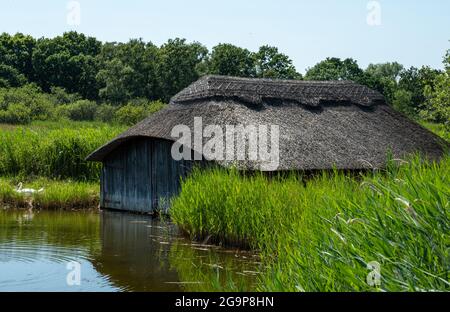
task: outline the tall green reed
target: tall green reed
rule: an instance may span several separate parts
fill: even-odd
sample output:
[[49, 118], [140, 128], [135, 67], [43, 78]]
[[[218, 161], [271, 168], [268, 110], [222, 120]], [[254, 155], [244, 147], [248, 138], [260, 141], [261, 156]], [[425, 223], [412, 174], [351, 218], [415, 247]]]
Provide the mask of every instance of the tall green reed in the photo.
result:
[[0, 131], [0, 175], [7, 176], [20, 176], [26, 178], [30, 176], [42, 176], [51, 178], [64, 179], [70, 178], [78, 180], [96, 180], [99, 178], [100, 168], [100, 164], [84, 161], [87, 155], [119, 133], [123, 129], [110, 126], [101, 126], [99, 127], [63, 128], [49, 130], [45, 128], [16, 128], [12, 130], [8, 130]]
[[[283, 178], [270, 179], [260, 174], [253, 176], [243, 176], [233, 170], [215, 169], [204, 172], [197, 171], [183, 183], [181, 195], [174, 200], [171, 212], [172, 219], [193, 238], [213, 237], [216, 242], [240, 244], [244, 242], [254, 249], [259, 249], [268, 269], [260, 280], [259, 290], [278, 291], [396, 291], [449, 290], [450, 270], [449, 244], [450, 238], [450, 157], [446, 156], [440, 163], [429, 163], [415, 157], [400, 165], [392, 160], [386, 170], [366, 173], [357, 178], [338, 172], [325, 172], [305, 181], [296, 175]], [[375, 262], [380, 265], [380, 283], [368, 283], [367, 277], [373, 270], [370, 265]]]
[[4, 206], [14, 208], [28, 208], [49, 210], [96, 209], [99, 202], [99, 186], [97, 183], [76, 181], [63, 181], [51, 180], [44, 178], [39, 178], [24, 184], [22, 188], [32, 188], [36, 190], [43, 189], [43, 192], [37, 192], [33, 195], [23, 194], [16, 192], [17, 185], [16, 184], [17, 181], [5, 178], [0, 178], [0, 206]]

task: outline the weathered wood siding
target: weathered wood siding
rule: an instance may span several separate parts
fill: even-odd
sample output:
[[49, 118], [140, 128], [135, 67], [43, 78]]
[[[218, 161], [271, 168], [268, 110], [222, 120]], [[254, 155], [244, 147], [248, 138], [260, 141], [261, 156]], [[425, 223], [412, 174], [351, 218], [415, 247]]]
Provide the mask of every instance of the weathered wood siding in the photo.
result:
[[136, 138], [124, 144], [111, 153], [104, 161], [101, 178], [101, 207], [105, 208], [141, 212], [151, 212], [158, 208], [168, 209], [168, 201], [171, 197], [179, 192], [180, 186], [180, 179], [185, 176], [192, 168], [193, 161], [176, 161], [171, 158], [171, 150], [172, 142], [158, 139], [140, 138]]

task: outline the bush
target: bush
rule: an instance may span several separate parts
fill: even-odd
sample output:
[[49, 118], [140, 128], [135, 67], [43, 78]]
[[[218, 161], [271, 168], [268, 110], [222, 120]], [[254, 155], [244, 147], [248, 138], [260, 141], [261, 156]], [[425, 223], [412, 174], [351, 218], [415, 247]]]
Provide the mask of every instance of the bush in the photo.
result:
[[37, 120], [45, 120], [51, 118], [53, 114], [53, 109], [54, 105], [50, 99], [49, 95], [45, 94], [34, 84], [29, 84], [19, 88], [3, 89], [0, 90], [0, 110], [8, 110], [8, 107], [13, 104], [20, 104], [29, 109], [30, 109], [30, 119]]
[[6, 111], [0, 111], [0, 122], [15, 124], [27, 124], [31, 122], [31, 111], [29, 108], [22, 104], [18, 103], [19, 104], [11, 104]]
[[135, 124], [145, 118], [148, 114], [144, 106], [135, 106], [131, 104], [127, 104], [119, 109], [115, 112], [115, 118], [118, 123], [131, 126]]
[[62, 105], [56, 108], [56, 115], [59, 117], [65, 117], [75, 121], [80, 121], [84, 120], [86, 121], [90, 121], [94, 120], [94, 117], [96, 113], [97, 108], [97, 104], [95, 102], [87, 100], [80, 100], [70, 104]]
[[114, 106], [107, 104], [103, 104], [99, 106], [98, 105], [94, 118], [95, 120], [105, 122], [111, 122], [114, 120], [116, 109]]
[[51, 86], [51, 95], [54, 102], [57, 105], [69, 104], [79, 100], [81, 100], [81, 98], [79, 94], [73, 93], [74, 94], [67, 93], [65, 89], [60, 87], [53, 86], [52, 88]]
[[121, 124], [128, 125], [133, 125], [142, 120], [148, 116], [162, 109], [166, 105], [160, 101], [156, 101], [148, 102], [144, 104], [140, 101], [139, 104], [141, 105], [136, 105], [132, 102], [122, 107], [116, 111], [115, 116], [116, 121]]
[[149, 114], [152, 114], [162, 109], [166, 106], [166, 104], [159, 100], [148, 103], [147, 107], [147, 110]]

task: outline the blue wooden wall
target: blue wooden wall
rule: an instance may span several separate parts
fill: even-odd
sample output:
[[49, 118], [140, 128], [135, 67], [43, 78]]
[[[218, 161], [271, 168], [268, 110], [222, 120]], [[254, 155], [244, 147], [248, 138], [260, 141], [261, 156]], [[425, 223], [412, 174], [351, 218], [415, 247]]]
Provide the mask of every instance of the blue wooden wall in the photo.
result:
[[193, 166], [193, 162], [187, 160], [175, 161], [171, 156], [172, 142], [160, 139], [140, 138], [135, 138], [120, 146], [104, 159], [101, 180], [101, 193], [100, 204], [102, 208], [116, 209], [129, 211], [150, 213], [157, 209], [166, 210], [171, 197], [177, 194], [180, 189], [180, 180], [187, 175]]

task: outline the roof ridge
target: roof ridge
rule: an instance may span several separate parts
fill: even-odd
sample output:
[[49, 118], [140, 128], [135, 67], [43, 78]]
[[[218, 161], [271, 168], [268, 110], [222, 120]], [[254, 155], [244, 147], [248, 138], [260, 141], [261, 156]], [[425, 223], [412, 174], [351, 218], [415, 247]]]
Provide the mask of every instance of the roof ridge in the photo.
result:
[[349, 80], [308, 80], [290, 79], [268, 78], [270, 77], [260, 78], [246, 77], [230, 76], [209, 74], [201, 77], [196, 81], [202, 80], [206, 80], [208, 81], [212, 79], [225, 80], [230, 80], [254, 82], [258, 81], [262, 82], [275, 83], [283, 83], [304, 84], [342, 84], [357, 85], [361, 85], [355, 81]]
[[250, 103], [257, 104], [261, 103], [264, 98], [277, 98], [283, 100], [297, 102], [312, 106], [316, 106], [323, 102], [340, 102], [345, 101], [364, 106], [370, 106], [376, 103], [385, 102], [384, 98], [380, 93], [365, 86], [350, 80], [330, 81], [315, 81], [289, 80], [262, 78], [248, 78], [227, 76], [211, 75], [205, 75], [177, 94], [171, 99], [171, 103], [184, 103], [199, 100], [203, 100], [211, 98], [231, 98]]

